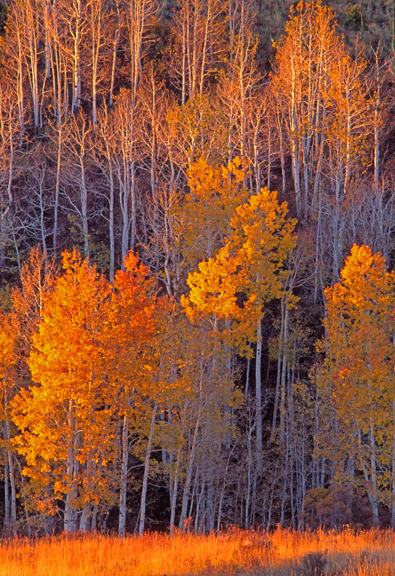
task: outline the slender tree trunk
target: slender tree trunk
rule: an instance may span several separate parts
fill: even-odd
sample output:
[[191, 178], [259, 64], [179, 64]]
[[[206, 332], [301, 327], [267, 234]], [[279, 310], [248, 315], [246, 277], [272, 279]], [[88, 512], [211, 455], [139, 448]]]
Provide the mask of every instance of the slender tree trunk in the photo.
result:
[[110, 174], [110, 187], [109, 210], [109, 223], [110, 257], [110, 283], [112, 284], [114, 279], [115, 267], [115, 248], [114, 225], [114, 185], [113, 168], [110, 162], [109, 166]]
[[206, 514], [207, 519], [206, 530], [211, 533], [214, 529], [215, 521], [215, 494], [214, 481], [212, 476], [208, 479], [207, 492], [207, 516]]
[[288, 324], [289, 310], [288, 303], [285, 299], [285, 310], [283, 348], [282, 366], [281, 383], [281, 394], [280, 417], [280, 443], [283, 447], [284, 444], [285, 424], [285, 415], [286, 385], [287, 361], [288, 330]]
[[232, 449], [229, 454], [227, 460], [221, 491], [219, 501], [217, 519], [217, 527], [216, 532], [218, 537], [219, 531], [220, 533], [221, 527], [222, 509], [225, 491], [227, 479], [228, 470], [230, 461], [234, 451], [234, 449]]
[[376, 190], [380, 189], [379, 188], [380, 168], [380, 131], [379, 127], [380, 121], [381, 95], [381, 85], [380, 80], [379, 67], [378, 52], [375, 54], [376, 58], [376, 98], [374, 116], [374, 181]]
[[197, 417], [191, 449], [188, 462], [187, 473], [185, 481], [183, 494], [182, 505], [182, 509], [179, 524], [180, 529], [184, 529], [184, 523], [186, 518], [189, 496], [195, 454], [200, 423], [200, 421], [202, 410], [202, 403], [200, 402], [198, 415]]
[[6, 420], [7, 436], [8, 447], [7, 449], [8, 455], [9, 475], [10, 479], [11, 495], [11, 531], [14, 536], [16, 533], [17, 512], [16, 503], [16, 490], [15, 471], [12, 450], [11, 452], [10, 445], [11, 437], [10, 424], [9, 420]]
[[80, 523], [80, 530], [83, 531], [87, 531], [89, 526], [89, 518], [91, 511], [91, 507], [90, 503], [87, 503], [84, 507], [81, 514]]
[[176, 463], [176, 467], [174, 472], [173, 485], [171, 501], [171, 506], [170, 529], [170, 537], [173, 534], [175, 526], [175, 515], [177, 499], [178, 492], [179, 472], [181, 460], [181, 446], [178, 450]]
[[262, 347], [262, 330], [261, 319], [259, 319], [257, 325], [257, 339], [256, 362], [256, 453], [258, 474], [260, 474], [262, 469], [263, 439], [262, 441], [262, 392], [261, 369]]
[[392, 492], [391, 513], [391, 527], [395, 529], [395, 399], [392, 406], [393, 435], [392, 444]]
[[122, 458], [121, 467], [120, 490], [119, 519], [119, 527], [118, 532], [119, 536], [124, 536], [126, 523], [126, 508], [127, 486], [128, 463], [129, 451], [129, 420], [127, 415], [125, 413], [124, 418], [122, 434]]
[[[4, 448], [4, 487], [5, 509], [4, 523], [5, 531], [5, 535], [7, 538], [10, 534], [10, 502], [9, 479], [8, 449]], [[7, 433], [6, 420], [3, 424], [3, 430], [4, 438], [7, 442]]]
[[23, 75], [23, 52], [22, 48], [20, 34], [18, 30], [17, 34], [18, 48], [17, 81], [18, 106], [19, 110], [19, 128], [20, 132], [19, 145], [22, 146], [24, 134], [25, 124], [25, 109], [24, 98]]
[[112, 58], [111, 79], [110, 90], [109, 103], [111, 107], [113, 104], [115, 81], [115, 77], [117, 57], [119, 39], [120, 35], [120, 9], [119, 0], [117, 0], [117, 25], [114, 36], [113, 45]]
[[53, 246], [54, 256], [56, 259], [57, 253], [57, 246], [58, 224], [59, 196], [60, 192], [60, 173], [62, 154], [62, 124], [58, 128], [58, 150], [57, 159], [56, 174], [55, 197], [54, 213], [53, 234]]
[[370, 431], [370, 438], [371, 460], [371, 474], [372, 494], [370, 498], [369, 498], [372, 506], [373, 526], [379, 526], [379, 515], [377, 493], [377, 485], [376, 462], [376, 452], [375, 439], [374, 428], [371, 424]]
[[[66, 471], [70, 484], [67, 491], [64, 515], [64, 528], [67, 533], [70, 533], [74, 531], [74, 499], [75, 495], [74, 484], [75, 464], [74, 459], [73, 438], [68, 439], [67, 458], [67, 467]], [[73, 406], [73, 401], [69, 400], [68, 419], [69, 434], [72, 435], [74, 429]]]
[[151, 420], [151, 424], [150, 431], [147, 448], [146, 450], [145, 463], [142, 491], [140, 512], [139, 533], [140, 537], [144, 532], [145, 517], [146, 503], [146, 499], [148, 482], [149, 472], [149, 462], [151, 454], [153, 437], [154, 435], [155, 422], [157, 410], [157, 403], [155, 403]]
[[272, 427], [270, 441], [273, 442], [275, 437], [277, 417], [278, 408], [280, 395], [281, 375], [281, 371], [283, 351], [284, 330], [285, 308], [285, 300], [283, 296], [280, 303], [281, 305], [281, 325], [279, 339], [279, 345], [277, 363], [277, 376], [274, 405], [272, 423]]
[[92, 516], [91, 525], [91, 531], [94, 532], [97, 530], [97, 524], [98, 508], [98, 504], [94, 504]]
[[76, 0], [75, 11], [75, 29], [73, 35], [74, 44], [73, 49], [73, 89], [71, 110], [73, 114], [80, 106], [81, 90], [81, 54], [82, 28], [84, 21], [82, 10], [82, 0]]
[[247, 470], [247, 484], [246, 488], [247, 492], [246, 494], [245, 511], [245, 529], [248, 530], [249, 528], [249, 518], [250, 500], [251, 486], [252, 482], [251, 480], [252, 466], [252, 462], [253, 458], [252, 455], [251, 436], [253, 428], [250, 423], [247, 442], [248, 449]]

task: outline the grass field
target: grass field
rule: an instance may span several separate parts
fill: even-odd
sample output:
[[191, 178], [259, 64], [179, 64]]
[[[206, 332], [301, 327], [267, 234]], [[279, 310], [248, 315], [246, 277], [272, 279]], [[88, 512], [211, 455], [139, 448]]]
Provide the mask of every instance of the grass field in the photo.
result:
[[218, 535], [200, 536], [177, 534], [172, 538], [156, 533], [148, 534], [143, 537], [128, 537], [122, 539], [100, 535], [76, 535], [72, 537], [60, 536], [35, 541], [14, 540], [0, 544], [0, 576], [199, 576], [317, 576], [321, 575], [374, 576], [386, 576], [395, 575], [395, 534], [391, 531], [374, 530], [357, 533], [347, 530], [340, 532], [329, 532], [318, 531], [311, 534], [281, 530], [270, 533], [234, 531]]

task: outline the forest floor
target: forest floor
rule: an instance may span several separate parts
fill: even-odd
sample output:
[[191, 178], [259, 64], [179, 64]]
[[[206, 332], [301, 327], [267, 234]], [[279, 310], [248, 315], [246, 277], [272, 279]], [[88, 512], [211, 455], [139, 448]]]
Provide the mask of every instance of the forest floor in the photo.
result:
[[375, 530], [360, 532], [349, 530], [328, 532], [318, 531], [312, 533], [278, 530], [270, 533], [234, 530], [218, 535], [197, 536], [178, 533], [171, 538], [163, 534], [151, 533], [140, 537], [127, 537], [123, 539], [101, 535], [82, 535], [50, 537], [37, 540], [17, 539], [6, 541], [0, 544], [0, 576], [260, 576], [386, 576], [395, 575], [395, 532]]

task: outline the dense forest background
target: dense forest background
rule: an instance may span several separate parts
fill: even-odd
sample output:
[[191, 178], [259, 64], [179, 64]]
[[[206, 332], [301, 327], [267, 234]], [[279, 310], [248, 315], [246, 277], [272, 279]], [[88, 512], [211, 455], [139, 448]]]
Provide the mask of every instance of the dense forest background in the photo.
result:
[[234, 525], [244, 527], [395, 526], [395, 276], [393, 272], [395, 219], [394, 192], [394, 2], [384, 1], [296, 3], [272, 0], [3, 0], [1, 5], [0, 116], [1, 418], [3, 422], [0, 502], [4, 536], [93, 529], [142, 532], [147, 529], [211, 531]]

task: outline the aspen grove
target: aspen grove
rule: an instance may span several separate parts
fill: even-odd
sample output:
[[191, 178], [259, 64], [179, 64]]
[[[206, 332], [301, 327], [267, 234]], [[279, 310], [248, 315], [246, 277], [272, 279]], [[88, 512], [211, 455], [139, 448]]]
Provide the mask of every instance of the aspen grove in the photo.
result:
[[334, 528], [346, 524], [359, 528], [395, 526], [395, 240], [394, 9], [391, 3], [327, 1], [221, 0], [1, 0], [0, 5], [0, 417], [0, 524], [3, 537], [95, 530], [140, 534], [148, 530], [218, 533], [224, 528]]

